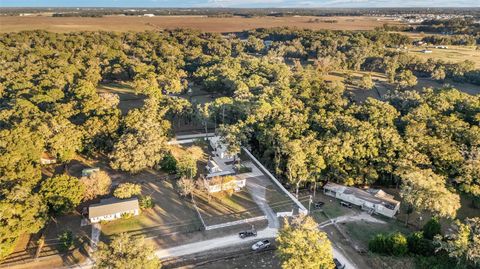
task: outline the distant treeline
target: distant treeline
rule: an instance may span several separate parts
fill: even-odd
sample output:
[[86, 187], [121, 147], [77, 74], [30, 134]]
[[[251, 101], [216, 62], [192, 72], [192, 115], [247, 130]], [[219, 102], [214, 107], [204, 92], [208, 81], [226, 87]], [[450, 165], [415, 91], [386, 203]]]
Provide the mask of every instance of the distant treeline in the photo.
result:
[[453, 18], [448, 20], [429, 20], [422, 22], [420, 26], [415, 27], [415, 31], [430, 32], [434, 33], [449, 34], [461, 34], [478, 35], [480, 32], [480, 23], [475, 22], [474, 18]]
[[427, 9], [409, 8], [321, 8], [310, 9], [292, 8], [287, 9], [283, 8], [265, 8], [261, 9], [255, 8], [4, 8], [0, 9], [2, 14], [11, 15], [18, 15], [24, 13], [33, 13], [54, 12], [56, 16], [100, 17], [106, 15], [132, 15], [130, 16], [142, 15], [146, 13], [157, 15], [203, 15], [220, 17], [237, 16], [249, 17], [262, 16], [274, 16], [278, 17], [299, 15], [304, 16], [360, 16], [365, 15], [369, 16], [392, 15], [417, 14], [445, 14], [468, 15], [478, 16], [480, 8], [431, 8]]

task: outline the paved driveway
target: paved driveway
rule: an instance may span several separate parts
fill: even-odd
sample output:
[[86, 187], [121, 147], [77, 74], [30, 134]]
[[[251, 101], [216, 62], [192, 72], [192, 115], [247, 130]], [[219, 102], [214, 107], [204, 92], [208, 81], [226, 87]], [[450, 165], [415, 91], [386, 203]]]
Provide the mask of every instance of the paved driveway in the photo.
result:
[[250, 177], [246, 179], [246, 186], [255, 202], [266, 216], [268, 220], [268, 227], [273, 228], [279, 228], [280, 226], [278, 218], [276, 214], [269, 205], [266, 196], [266, 186], [271, 185], [271, 183], [267, 177], [262, 175], [263, 176]]

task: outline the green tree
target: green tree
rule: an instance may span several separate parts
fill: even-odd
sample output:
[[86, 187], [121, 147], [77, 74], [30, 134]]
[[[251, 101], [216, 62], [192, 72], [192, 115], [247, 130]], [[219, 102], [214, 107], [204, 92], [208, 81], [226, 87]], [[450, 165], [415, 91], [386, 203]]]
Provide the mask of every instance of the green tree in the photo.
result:
[[195, 176], [197, 172], [197, 160], [194, 156], [190, 155], [183, 155], [177, 158], [177, 162], [176, 167], [177, 172], [180, 177], [186, 177], [191, 178], [195, 177]]
[[417, 77], [409, 70], [402, 70], [395, 78], [395, 83], [399, 89], [405, 89], [413, 87], [416, 85], [417, 85]]
[[432, 80], [433, 79], [439, 81], [443, 81], [445, 79], [446, 75], [444, 68], [435, 68], [431, 75]]
[[66, 174], [63, 174], [46, 179], [41, 185], [40, 189], [40, 193], [52, 211], [58, 214], [68, 213], [72, 211], [81, 201], [83, 199], [85, 188], [76, 177], [73, 177]]
[[453, 226], [453, 232], [444, 238], [438, 234], [434, 239], [438, 246], [437, 250], [443, 250], [447, 252], [449, 256], [455, 258], [459, 261], [472, 265], [474, 267], [480, 265], [480, 217], [468, 218], [463, 223], [458, 220], [456, 220]]
[[0, 226], [0, 261], [13, 251], [19, 237], [24, 234], [35, 233], [39, 231], [44, 226], [48, 216], [47, 212], [48, 208], [41, 196], [32, 192], [27, 188], [21, 186], [17, 186], [10, 190], [4, 188], [0, 189], [0, 223], [3, 223]]
[[122, 183], [114, 190], [113, 195], [117, 198], [121, 199], [125, 199], [129, 198], [133, 196], [140, 195], [141, 193], [141, 185], [133, 183]]
[[111, 179], [109, 175], [104, 171], [99, 171], [93, 173], [86, 177], [81, 177], [80, 181], [84, 186], [84, 195], [83, 199], [86, 201], [94, 199], [95, 197], [108, 194], [110, 191], [111, 183]]
[[67, 251], [71, 250], [74, 245], [74, 237], [71, 231], [63, 231], [63, 232], [59, 234], [58, 239], [60, 243], [59, 247], [61, 251]]
[[375, 85], [370, 74], [367, 74], [363, 76], [360, 84], [360, 87], [366, 90], [368, 90], [372, 89]]
[[122, 233], [114, 238], [108, 245], [102, 242], [99, 242], [98, 249], [94, 254], [94, 259], [95, 261], [94, 268], [105, 269], [109, 269], [113, 268], [120, 269], [159, 269], [161, 266], [160, 260], [155, 255], [153, 247], [145, 243], [144, 239], [141, 237], [134, 237], [126, 233]]
[[428, 169], [408, 168], [401, 174], [402, 184], [400, 194], [405, 202], [413, 206], [417, 210], [430, 212], [436, 216], [454, 218], [458, 209], [460, 208], [460, 199], [459, 195], [448, 190], [445, 184], [445, 179], [441, 176], [435, 174], [432, 170]]
[[332, 269], [335, 267], [333, 261], [333, 252], [331, 244], [325, 233], [319, 230], [316, 222], [310, 216], [298, 216], [289, 222], [285, 220], [284, 225], [279, 232], [277, 236], [276, 241], [278, 244], [277, 252], [282, 262], [282, 268], [309, 268]]
[[147, 99], [142, 109], [135, 109], [129, 112], [125, 119], [125, 124], [126, 130], [115, 145], [112, 153], [110, 156], [111, 160], [110, 164], [112, 168], [130, 172], [137, 173], [144, 169], [153, 167], [161, 161], [166, 151], [167, 134], [170, 124], [162, 118], [165, 112], [159, 108], [158, 100], [151, 98]]

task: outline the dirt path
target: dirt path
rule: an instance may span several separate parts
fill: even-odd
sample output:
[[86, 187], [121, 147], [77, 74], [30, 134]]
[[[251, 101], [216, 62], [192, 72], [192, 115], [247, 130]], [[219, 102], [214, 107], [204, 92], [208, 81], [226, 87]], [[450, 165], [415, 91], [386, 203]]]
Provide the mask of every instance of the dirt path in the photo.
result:
[[369, 214], [365, 212], [362, 212], [358, 214], [353, 214], [341, 216], [327, 221], [325, 221], [319, 224], [319, 227], [322, 228], [329, 225], [336, 223], [343, 222], [341, 223], [348, 222], [363, 221], [368, 222], [385, 224], [385, 222], [381, 220], [377, 219], [373, 217]]
[[92, 223], [91, 240], [91, 244], [90, 244], [92, 252], [95, 251], [96, 251], [101, 231], [101, 224], [99, 223], [94, 223], [93, 225]]

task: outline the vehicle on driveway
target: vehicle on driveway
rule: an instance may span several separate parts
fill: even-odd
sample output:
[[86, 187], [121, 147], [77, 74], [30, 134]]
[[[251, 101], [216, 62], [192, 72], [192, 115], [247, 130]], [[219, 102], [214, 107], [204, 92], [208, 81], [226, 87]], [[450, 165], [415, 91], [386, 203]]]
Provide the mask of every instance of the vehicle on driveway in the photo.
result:
[[345, 265], [340, 263], [340, 261], [338, 261], [335, 257], [333, 260], [335, 265], [335, 269], [344, 269], [345, 267]]
[[251, 249], [254, 251], [258, 251], [266, 249], [270, 247], [271, 245], [270, 241], [268, 240], [257, 241], [254, 245], [252, 245]]
[[324, 204], [324, 202], [318, 201], [314, 204], [315, 209], [320, 209]]
[[256, 237], [257, 235], [257, 231], [254, 229], [249, 230], [243, 231], [239, 233], [239, 237], [243, 239], [247, 237], [253, 237], [251, 236]]
[[340, 203], [341, 205], [342, 206], [350, 208], [352, 208], [352, 204], [350, 203], [341, 201]]

